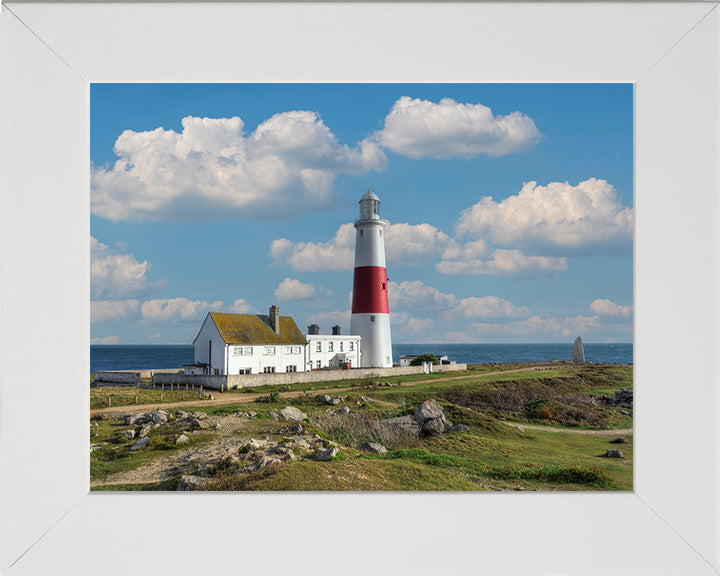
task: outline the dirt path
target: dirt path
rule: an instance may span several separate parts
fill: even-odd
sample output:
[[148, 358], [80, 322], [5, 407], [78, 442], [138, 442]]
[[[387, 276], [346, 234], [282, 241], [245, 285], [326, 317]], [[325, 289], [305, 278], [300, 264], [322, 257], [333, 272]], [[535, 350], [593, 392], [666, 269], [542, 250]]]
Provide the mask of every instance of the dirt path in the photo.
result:
[[[140, 405], [118, 406], [91, 410], [91, 415], [100, 414], [122, 414], [149, 411], [161, 405], [163, 409], [174, 408], [218, 406], [219, 405], [252, 402], [268, 394], [228, 392], [222, 393], [213, 390], [215, 400], [198, 400], [164, 403], [156, 403]], [[429, 380], [419, 380], [400, 383], [401, 387], [411, 386], [423, 383], [460, 380], [482, 376], [490, 376], [502, 374], [542, 370], [535, 367], [503, 370], [477, 374], [440, 378]], [[330, 388], [311, 391], [313, 395], [332, 394], [351, 391], [359, 392], [363, 389], [356, 387], [346, 387], [344, 388]], [[278, 394], [282, 400], [300, 397], [305, 395], [306, 391], [292, 391]]]
[[523, 424], [515, 423], [506, 421], [502, 421], [503, 424], [513, 427], [521, 431], [526, 430], [538, 430], [550, 432], [575, 434], [597, 436], [610, 436], [629, 435], [633, 434], [633, 428], [602, 430], [591, 430], [560, 428], [556, 428], [547, 426]]

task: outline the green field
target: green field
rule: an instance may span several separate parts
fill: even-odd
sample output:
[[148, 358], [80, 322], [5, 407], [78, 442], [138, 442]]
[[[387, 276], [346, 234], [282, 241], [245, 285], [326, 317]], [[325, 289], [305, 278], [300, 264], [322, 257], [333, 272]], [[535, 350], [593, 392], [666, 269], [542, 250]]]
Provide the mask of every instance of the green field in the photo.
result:
[[[91, 455], [91, 481], [93, 490], [174, 490], [178, 477], [147, 478], [147, 470], [155, 463], [172, 462], [193, 451], [202, 454], [220, 443], [230, 451], [249, 438], [264, 438], [281, 443], [287, 423], [270, 419], [270, 413], [292, 405], [307, 414], [309, 421], [302, 424], [306, 432], [338, 443], [338, 452], [331, 461], [313, 461], [309, 454], [254, 472], [237, 472], [245, 463], [243, 454], [233, 452], [232, 465], [214, 468], [203, 489], [217, 490], [633, 490], [633, 434], [615, 433], [614, 429], [632, 429], [632, 411], [606, 405], [599, 396], [610, 395], [620, 388], [632, 388], [632, 366], [563, 363], [539, 366], [539, 370], [508, 372], [521, 366], [479, 365], [466, 372], [392, 377], [379, 383], [367, 380], [291, 385], [289, 391], [276, 386], [216, 394], [216, 400], [186, 410], [203, 412], [218, 429], [192, 430], [188, 443], [174, 444], [187, 425], [175, 419], [149, 432], [149, 446], [133, 452], [129, 448], [135, 441], [120, 436], [127, 429], [120, 414], [93, 415], [90, 442], [98, 447]], [[436, 398], [450, 421], [467, 425], [470, 431], [437, 436], [415, 437], [391, 434], [378, 423], [383, 419], [411, 414], [427, 399]], [[109, 394], [114, 407], [134, 402], [136, 393], [140, 404], [159, 403], [159, 390], [91, 388], [91, 408], [105, 408]], [[346, 415], [329, 414], [330, 407], [320, 400], [319, 390], [332, 390], [351, 411]], [[358, 449], [366, 441], [380, 441], [389, 451], [376, 456]], [[197, 394], [163, 391], [163, 403], [181, 401], [176, 395], [197, 400]], [[608, 448], [621, 448], [623, 458], [606, 458]], [[236, 413], [257, 412], [253, 419], [237, 418]], [[619, 435], [627, 439], [622, 445], [610, 442]], [[507, 373], [487, 375], [504, 369]], [[181, 472], [192, 476], [196, 470]]]

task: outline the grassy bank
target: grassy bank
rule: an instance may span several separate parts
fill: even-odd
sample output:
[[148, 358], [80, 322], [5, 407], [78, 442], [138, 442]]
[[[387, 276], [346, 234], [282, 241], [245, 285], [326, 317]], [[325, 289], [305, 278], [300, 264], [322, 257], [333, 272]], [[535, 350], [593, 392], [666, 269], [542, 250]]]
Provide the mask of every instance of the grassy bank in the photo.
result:
[[[325, 463], [301, 459], [250, 473], [236, 472], [241, 463], [212, 479], [205, 489], [214, 490], [633, 490], [633, 437], [628, 433], [624, 444], [612, 444], [614, 428], [632, 428], [631, 412], [606, 405], [598, 395], [612, 395], [616, 389], [632, 387], [632, 366], [568, 364], [544, 366], [539, 370], [494, 374], [496, 367], [485, 366], [467, 372], [463, 380], [443, 380], [456, 374], [411, 375], [388, 379], [389, 387], [366, 380], [340, 383], [351, 390], [336, 393], [350, 410], [348, 415], [332, 414], [315, 390], [332, 388], [337, 382], [290, 389], [303, 392], [298, 398], [284, 399], [276, 386], [253, 390], [263, 396], [249, 401], [247, 391], [224, 393], [223, 398], [237, 398], [237, 402], [215, 405], [210, 401], [200, 409], [220, 430], [195, 430], [189, 443], [177, 445], [174, 440], [183, 430], [173, 421], [150, 432], [148, 448], [130, 452], [131, 441], [120, 435], [126, 427], [119, 416], [96, 417], [90, 440], [101, 447], [91, 454], [91, 478], [95, 489], [174, 490], [178, 478], [134, 479], [126, 475], [146, 470], [150, 464], [214, 446], [222, 437], [227, 446], [238, 445], [247, 438], [267, 438], [281, 443], [288, 434], [281, 431], [288, 424], [270, 419], [269, 413], [291, 404], [308, 414], [305, 430], [339, 443], [341, 455]], [[412, 413], [427, 398], [436, 398], [450, 421], [467, 425], [470, 431], [431, 437], [415, 437], [385, 432], [380, 420]], [[371, 455], [358, 449], [366, 441], [380, 441], [389, 449], [387, 454]], [[622, 448], [623, 458], [615, 459], [605, 457], [608, 448]], [[235, 413], [256, 412], [254, 420], [238, 419]], [[141, 390], [151, 395], [149, 403], [157, 400], [158, 390]], [[586, 430], [608, 431], [600, 435], [581, 434]], [[113, 482], [113, 475], [125, 474], [123, 483]], [[106, 392], [110, 389], [92, 389], [91, 394]], [[551, 430], [532, 429], [540, 425]], [[522, 431], [508, 423], [520, 424]], [[135, 389], [124, 389], [133, 396]]]

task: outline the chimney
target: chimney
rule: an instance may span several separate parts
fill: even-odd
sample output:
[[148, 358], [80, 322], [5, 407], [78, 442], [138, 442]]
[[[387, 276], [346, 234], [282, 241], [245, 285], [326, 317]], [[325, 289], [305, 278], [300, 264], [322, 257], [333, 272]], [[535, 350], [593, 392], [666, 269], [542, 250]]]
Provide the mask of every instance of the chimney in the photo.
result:
[[307, 327], [308, 333], [308, 335], [319, 335], [319, 326], [316, 324], [312, 324]]
[[280, 322], [279, 309], [276, 305], [272, 305], [269, 310], [269, 322], [271, 327], [276, 334], [280, 334]]
[[340, 335], [341, 333], [341, 326], [337, 325], [336, 325], [332, 327], [332, 335]]

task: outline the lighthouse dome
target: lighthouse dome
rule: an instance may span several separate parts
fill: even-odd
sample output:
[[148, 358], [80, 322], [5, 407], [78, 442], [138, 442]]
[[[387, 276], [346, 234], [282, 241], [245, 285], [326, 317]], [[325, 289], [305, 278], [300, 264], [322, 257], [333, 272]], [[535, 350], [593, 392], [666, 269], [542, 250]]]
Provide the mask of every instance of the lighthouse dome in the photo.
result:
[[379, 220], [379, 207], [380, 201], [376, 194], [371, 190], [368, 190], [361, 198], [359, 202], [360, 206], [360, 213], [358, 221]]
[[378, 196], [371, 190], [369, 190], [361, 197], [360, 202], [362, 202], [368, 200], [372, 200], [380, 202]]

